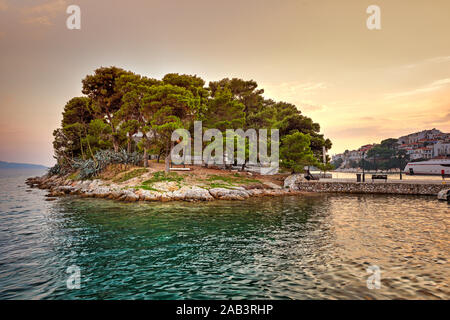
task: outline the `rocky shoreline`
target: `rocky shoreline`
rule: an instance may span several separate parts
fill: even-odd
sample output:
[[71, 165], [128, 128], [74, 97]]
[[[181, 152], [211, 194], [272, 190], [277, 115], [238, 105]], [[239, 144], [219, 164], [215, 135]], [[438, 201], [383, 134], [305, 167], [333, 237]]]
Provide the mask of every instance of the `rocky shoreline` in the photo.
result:
[[244, 187], [216, 188], [207, 189], [196, 186], [183, 186], [175, 190], [160, 191], [148, 190], [132, 187], [124, 187], [118, 184], [108, 183], [99, 179], [80, 181], [72, 180], [65, 177], [51, 176], [44, 176], [30, 178], [26, 180], [26, 184], [33, 188], [45, 189], [49, 191], [48, 198], [53, 200], [57, 197], [68, 195], [75, 195], [83, 197], [102, 198], [129, 202], [144, 201], [201, 201], [224, 200], [244, 200], [251, 197], [274, 196], [301, 194], [305, 193], [286, 186], [285, 188], [272, 183], [258, 184], [249, 185]]
[[144, 201], [191, 201], [234, 200], [245, 200], [252, 197], [275, 196], [293, 195], [317, 193], [382, 194], [423, 195], [436, 195], [443, 190], [448, 190], [448, 186], [443, 184], [383, 183], [375, 183], [308, 181], [300, 174], [294, 174], [285, 178], [283, 186], [267, 181], [259, 183], [238, 186], [206, 188], [202, 186], [192, 185], [177, 186], [174, 182], [155, 183], [157, 189], [149, 190], [137, 187], [132, 181], [124, 185], [100, 179], [88, 180], [72, 180], [67, 177], [51, 176], [34, 177], [26, 180], [26, 184], [33, 188], [48, 189], [47, 200], [54, 200], [58, 197], [68, 195], [76, 195], [82, 197], [103, 198], [129, 202]]

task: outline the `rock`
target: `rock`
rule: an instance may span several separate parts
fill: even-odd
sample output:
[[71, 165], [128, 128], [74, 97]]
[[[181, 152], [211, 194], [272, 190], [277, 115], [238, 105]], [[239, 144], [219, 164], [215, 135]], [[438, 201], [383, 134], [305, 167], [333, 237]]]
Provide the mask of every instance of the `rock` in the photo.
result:
[[97, 198], [104, 198], [108, 197], [111, 193], [111, 192], [110, 188], [106, 187], [98, 187], [92, 191], [93, 196]]
[[278, 196], [285, 195], [286, 193], [285, 191], [280, 188], [281, 189], [264, 190], [267, 192], [264, 194], [268, 195], [273, 196]]
[[140, 200], [149, 201], [160, 201], [161, 199], [161, 193], [153, 191], [147, 190], [140, 190], [140, 194], [139, 198]]
[[180, 189], [178, 186], [178, 183], [174, 181], [170, 181], [168, 182], [165, 181], [161, 182], [157, 182], [152, 185], [153, 188], [166, 192], [171, 192]]
[[162, 198], [165, 197], [169, 198], [168, 199], [176, 201], [185, 199], [185, 194], [187, 187], [182, 187], [182, 188], [171, 192], [167, 192], [167, 193], [162, 195]]
[[281, 186], [278, 185], [274, 183], [270, 182], [263, 182], [263, 185], [270, 189], [281, 189]]
[[237, 188], [233, 189], [217, 188], [213, 188], [209, 190], [209, 192], [213, 197], [217, 199], [228, 200], [243, 200], [249, 198], [249, 194], [244, 188], [238, 189]]
[[251, 183], [253, 184], [248, 184], [243, 186], [248, 192], [248, 190], [259, 189], [264, 189], [264, 185], [260, 183]]
[[94, 180], [90, 183], [88, 187], [89, 189], [93, 190], [100, 186], [100, 180], [96, 179]]
[[88, 189], [91, 182], [87, 180], [85, 181], [84, 181], [78, 184], [79, 188], [82, 189]]
[[117, 200], [120, 199], [123, 194], [121, 191], [117, 190], [112, 190], [114, 191], [111, 191], [107, 197], [109, 199]]
[[74, 189], [74, 187], [68, 185], [66, 186], [60, 186], [55, 189], [58, 191], [66, 194], [70, 194]]
[[284, 188], [294, 189], [295, 190], [297, 188], [296, 183], [301, 182], [307, 181], [304, 177], [304, 175], [302, 174], [293, 174], [289, 176], [284, 180]]
[[50, 197], [55, 197], [64, 196], [65, 194], [64, 192], [60, 191], [59, 191], [56, 189], [51, 189], [49, 194], [45, 196]]
[[247, 190], [247, 192], [250, 196], [257, 197], [264, 196], [265, 194], [265, 190], [263, 189], [249, 189], [251, 190]]
[[440, 191], [437, 196], [438, 200], [445, 200], [443, 201], [448, 200], [446, 201], [450, 200], [450, 189], [444, 189]]
[[186, 200], [205, 201], [209, 201], [214, 199], [213, 197], [208, 190], [198, 187], [195, 186], [190, 188], [185, 191], [185, 198]]
[[122, 196], [118, 199], [130, 202], [134, 202], [139, 200], [139, 195], [130, 190], [123, 190], [122, 192]]
[[189, 201], [208, 201], [214, 199], [208, 191], [208, 190], [196, 186], [190, 187], [185, 186], [177, 190], [171, 192], [167, 192], [160, 194], [158, 199], [154, 200], [160, 200], [164, 202], [169, 201], [178, 201], [182, 200]]

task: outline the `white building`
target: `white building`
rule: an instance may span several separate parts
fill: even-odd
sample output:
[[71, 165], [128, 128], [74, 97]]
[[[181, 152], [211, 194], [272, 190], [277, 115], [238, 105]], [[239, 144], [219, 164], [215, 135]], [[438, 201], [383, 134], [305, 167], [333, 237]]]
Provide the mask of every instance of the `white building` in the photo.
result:
[[411, 160], [422, 159], [431, 159], [433, 156], [433, 148], [429, 147], [422, 147], [420, 148], [411, 150], [410, 154], [409, 152], [410, 158]]
[[450, 142], [448, 142], [438, 141], [437, 143], [433, 145], [433, 152], [432, 157], [450, 157]]
[[428, 139], [435, 139], [442, 136], [444, 134], [439, 130], [434, 128], [430, 130], [426, 130], [419, 132], [414, 133], [404, 136], [400, 137], [398, 140], [398, 144], [409, 144], [419, 142], [419, 140]]

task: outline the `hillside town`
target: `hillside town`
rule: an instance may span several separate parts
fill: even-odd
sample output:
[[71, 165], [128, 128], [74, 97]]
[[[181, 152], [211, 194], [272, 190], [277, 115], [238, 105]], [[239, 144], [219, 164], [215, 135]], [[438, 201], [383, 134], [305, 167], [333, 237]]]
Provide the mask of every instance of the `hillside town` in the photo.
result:
[[[418, 132], [402, 136], [397, 139], [388, 139], [384, 140], [379, 144], [370, 144], [364, 145], [356, 150], [347, 150], [343, 153], [337, 154], [332, 156], [332, 162], [337, 169], [360, 168], [364, 163], [369, 164], [376, 163], [377, 157], [382, 160], [388, 157], [400, 158], [403, 160], [402, 163], [406, 161], [419, 161], [433, 159], [450, 159], [450, 133], [445, 133], [435, 128]], [[390, 153], [379, 152], [384, 148], [390, 150]]]

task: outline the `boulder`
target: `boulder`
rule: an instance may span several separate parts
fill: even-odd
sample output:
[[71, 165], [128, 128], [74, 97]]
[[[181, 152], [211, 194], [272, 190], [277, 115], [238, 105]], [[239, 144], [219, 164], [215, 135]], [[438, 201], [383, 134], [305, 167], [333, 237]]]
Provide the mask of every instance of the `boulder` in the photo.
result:
[[185, 200], [204, 201], [209, 201], [214, 199], [213, 197], [208, 190], [195, 186], [186, 189], [184, 195]]
[[152, 187], [158, 190], [160, 190], [164, 192], [172, 192], [177, 190], [181, 188], [178, 187], [178, 183], [174, 181], [161, 181], [163, 182], [159, 182], [153, 183]]
[[145, 201], [160, 201], [162, 196], [161, 193], [155, 191], [145, 190], [141, 190], [140, 196], [140, 200], [141, 199]]
[[250, 183], [252, 184], [247, 184], [243, 186], [247, 191], [255, 189], [264, 189], [264, 185], [260, 183]]
[[123, 194], [121, 191], [117, 190], [112, 190], [107, 197], [109, 198], [107, 199], [110, 199], [117, 200], [121, 198]]
[[270, 182], [263, 182], [263, 185], [266, 187], [270, 189], [274, 189], [278, 190], [281, 189], [281, 186], [278, 185], [274, 183]]
[[248, 192], [247, 193], [251, 196], [255, 197], [259, 197], [265, 195], [265, 190], [263, 189], [250, 189], [246, 191]]
[[96, 187], [92, 192], [93, 196], [97, 198], [105, 198], [109, 196], [111, 192], [110, 188], [106, 187]]
[[295, 185], [299, 182], [303, 182], [307, 181], [304, 177], [304, 175], [302, 174], [293, 174], [289, 176], [284, 180], [284, 188], [294, 189], [294, 190], [298, 187]]
[[444, 190], [439, 191], [437, 196], [438, 200], [445, 200], [443, 201], [448, 200], [446, 201], [450, 200], [450, 189], [444, 189]]
[[209, 190], [209, 192], [214, 198], [224, 200], [243, 200], [249, 198], [249, 193], [243, 188], [226, 189], [224, 188], [213, 188]]
[[122, 197], [121, 195], [120, 200], [122, 200], [130, 202], [134, 202], [139, 200], [139, 195], [130, 190], [122, 190]]

